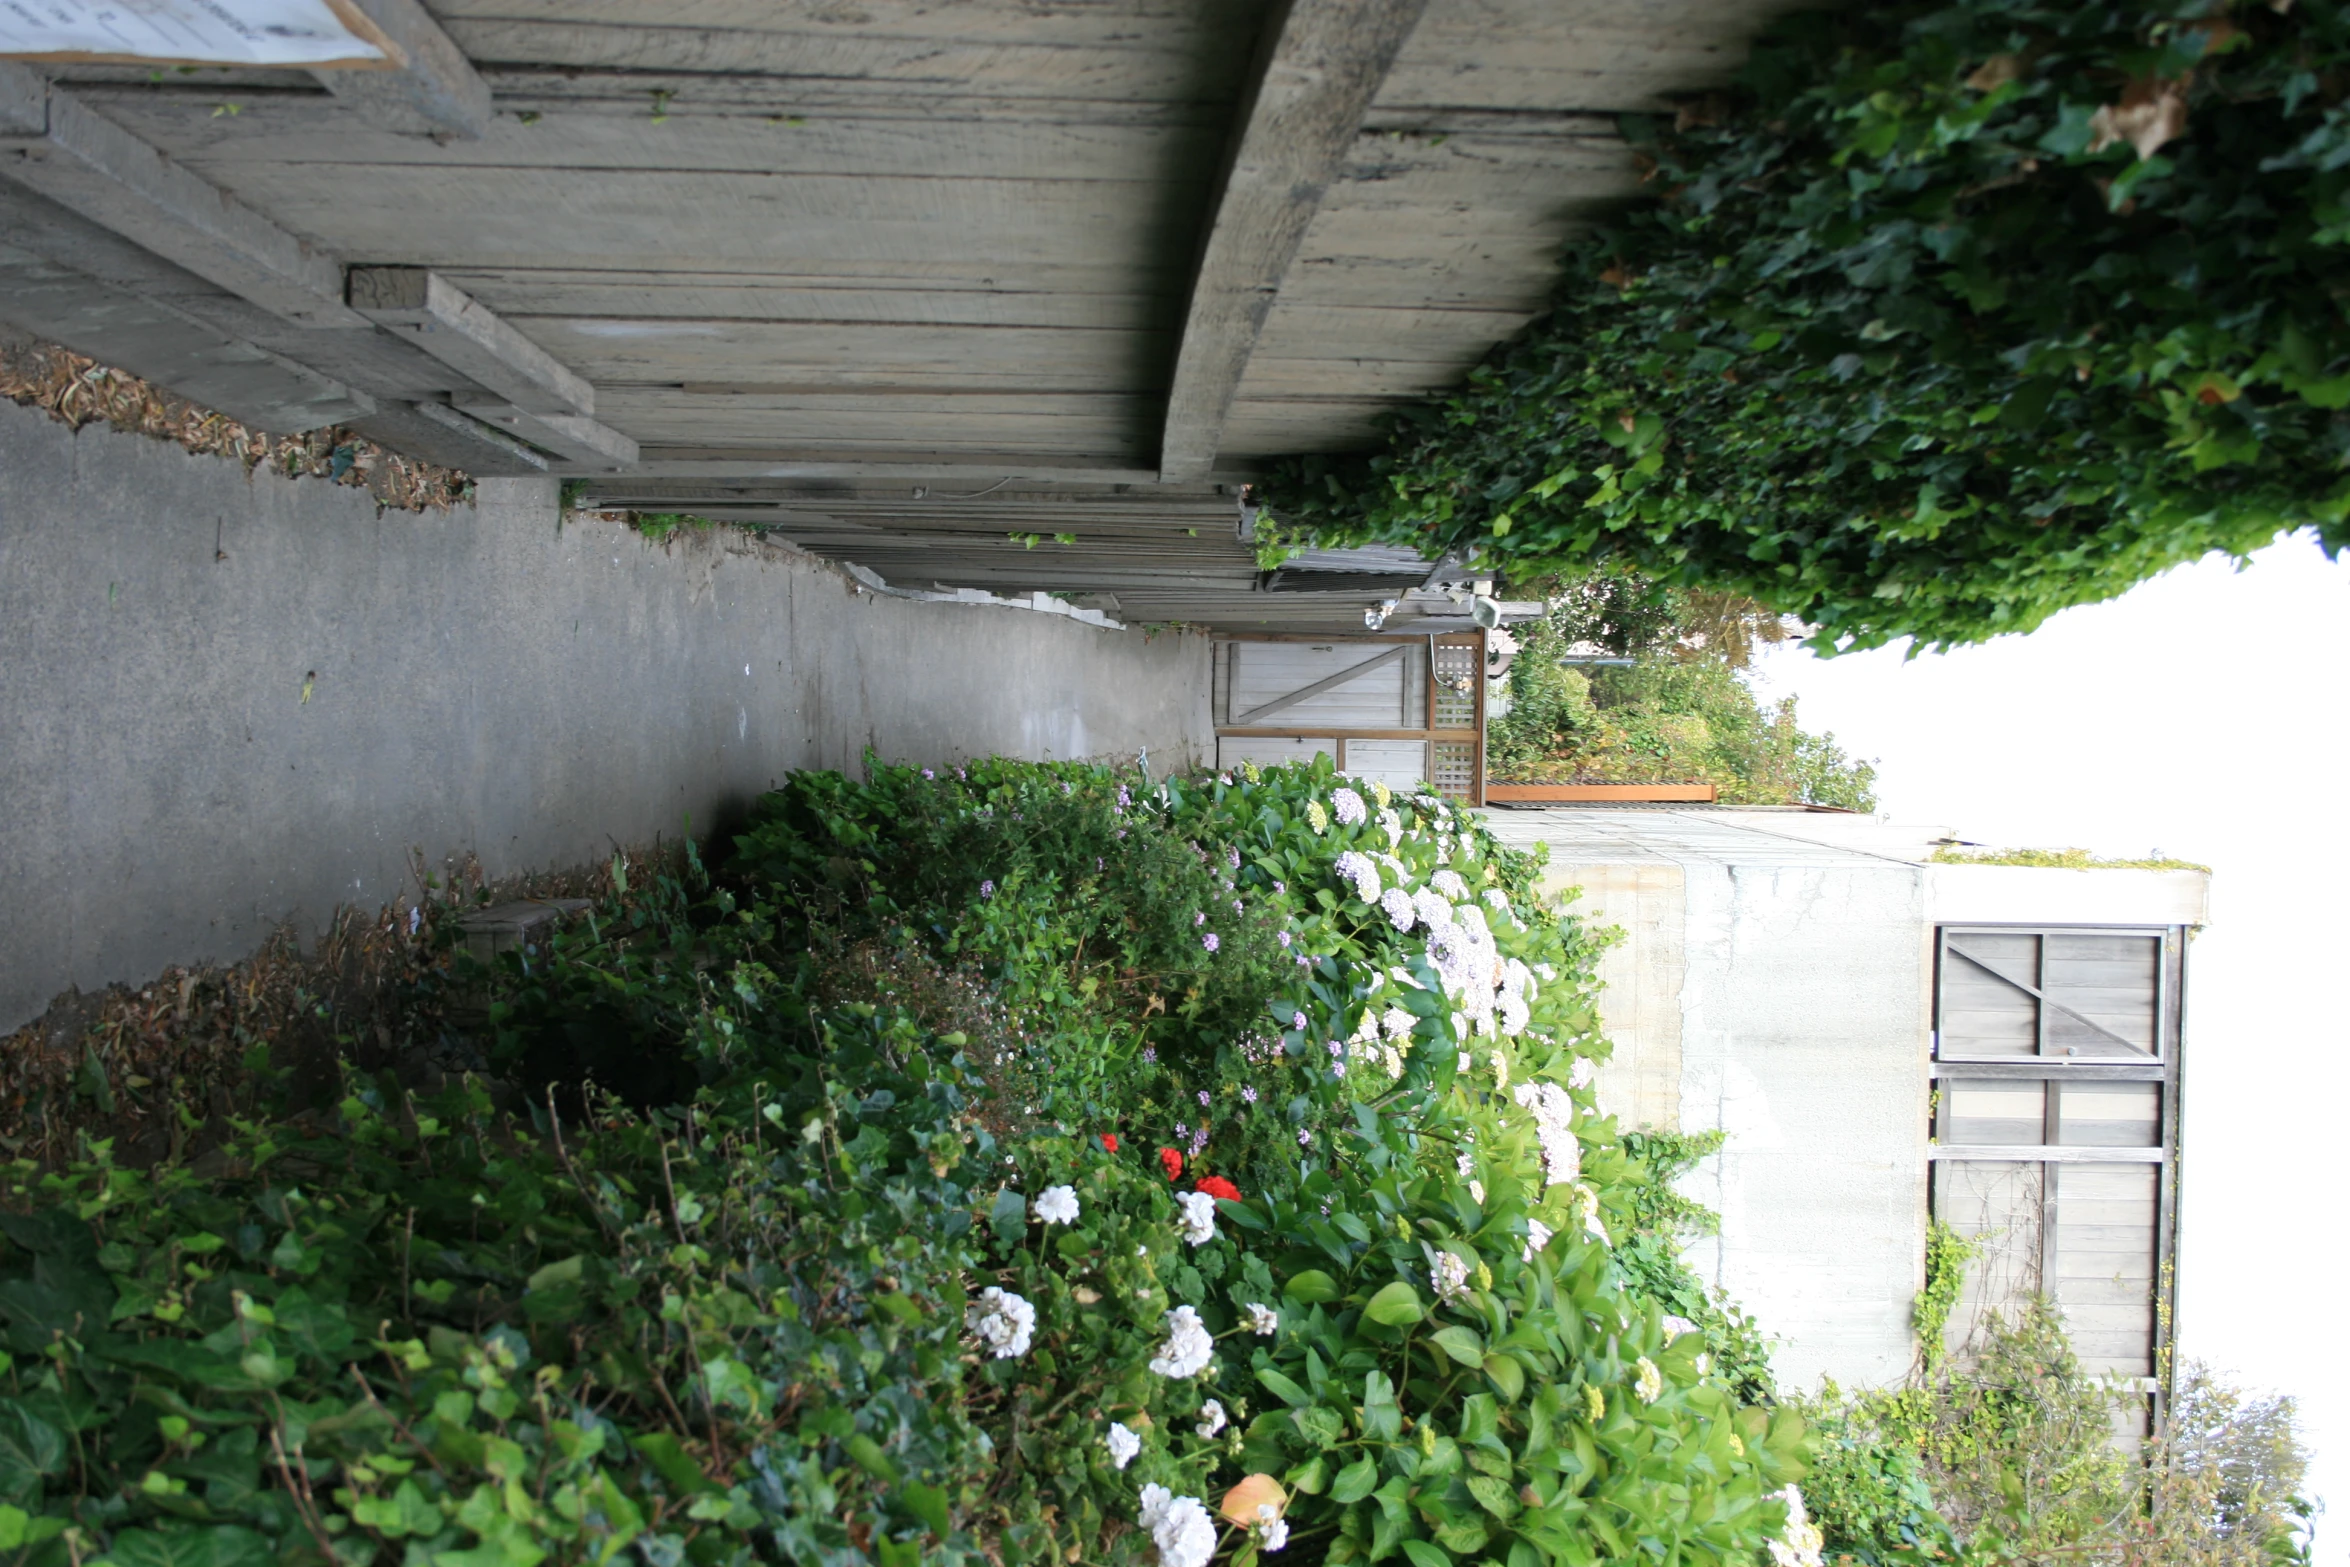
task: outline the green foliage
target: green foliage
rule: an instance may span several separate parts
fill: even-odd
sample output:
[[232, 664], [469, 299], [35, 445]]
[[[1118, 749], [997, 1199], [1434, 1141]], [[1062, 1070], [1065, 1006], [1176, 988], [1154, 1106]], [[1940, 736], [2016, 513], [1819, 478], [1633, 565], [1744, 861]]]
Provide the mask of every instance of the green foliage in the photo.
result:
[[1927, 1377], [1934, 1375], [1945, 1361], [1947, 1324], [1962, 1292], [1966, 1265], [1976, 1256], [1978, 1247], [1971, 1239], [1938, 1218], [1928, 1225], [1923, 1286], [1912, 1303], [1912, 1324], [1917, 1337], [1919, 1366]]
[[1936, 849], [1929, 859], [1934, 863], [2077, 869], [2103, 869], [2112, 868], [2209, 871], [2208, 865], [2167, 857], [2123, 858], [2099, 857], [2081, 848], [2041, 849], [1972, 850], [1947, 846]]
[[710, 520], [695, 514], [671, 512], [630, 512], [629, 524], [648, 539], [658, 541], [681, 531], [705, 533], [717, 525]]
[[[1153, 1560], [1141, 1489], [1204, 1501], [1194, 1521], [1241, 1565], [1269, 1546], [1256, 1504], [1280, 1514], [1297, 1561], [1585, 1563], [1635, 1552], [1660, 1564], [1746, 1563], [1789, 1524], [1781, 1489], [1804, 1471], [1805, 1422], [1754, 1401], [1714, 1327], [1679, 1324], [1666, 1230], [1693, 1217], [1664, 1187], [1704, 1145], [1674, 1138], [1630, 1145], [1592, 1103], [1594, 941], [1532, 893], [1538, 868], [1438, 799], [1355, 795], [1325, 764], [1155, 787], [1100, 769], [984, 763], [947, 777], [802, 775], [766, 803], [720, 874], [628, 875], [582, 925], [489, 965], [484, 1043], [502, 1082], [460, 1078], [427, 1098], [356, 1075], [330, 1109], [245, 1123], [200, 1165], [120, 1170], [102, 1145], [70, 1170], [13, 1166], [18, 1211], [0, 1215], [0, 1532], [29, 1566], [606, 1567], [630, 1550], [650, 1567]], [[1197, 1189], [1203, 1170], [1241, 1183], [1241, 1198]]]
[[1674, 121], [1627, 120], [1660, 200], [1576, 241], [1550, 314], [1438, 404], [1409, 411], [1376, 455], [1290, 459], [1264, 488], [1290, 530], [1328, 544], [1375, 539], [1477, 554], [1488, 564], [1580, 562], [1748, 596], [1811, 624], [1820, 647], [1964, 643], [2019, 630], [2213, 550], [2244, 554], [2289, 529], [2315, 527], [2330, 550], [2350, 541], [2350, 333], [2336, 301], [2350, 219], [2349, 11], [2331, 0], [2287, 6], [2048, 5], [2035, 0], [1949, 0], [1791, 17], [1764, 38], [1732, 93], [1686, 107]]
[[1489, 769], [1494, 778], [1527, 781], [1638, 783], [1711, 782], [1727, 804], [1828, 804], [1862, 811], [1874, 809], [1874, 767], [1849, 760], [1831, 735], [1812, 735], [1798, 725], [1793, 698], [1766, 709], [1727, 660], [1704, 654], [1644, 658], [1631, 667], [1560, 667], [1568, 636], [1554, 620], [1544, 620], [1521, 631], [1522, 647], [1511, 667], [1511, 707], [1489, 727]]

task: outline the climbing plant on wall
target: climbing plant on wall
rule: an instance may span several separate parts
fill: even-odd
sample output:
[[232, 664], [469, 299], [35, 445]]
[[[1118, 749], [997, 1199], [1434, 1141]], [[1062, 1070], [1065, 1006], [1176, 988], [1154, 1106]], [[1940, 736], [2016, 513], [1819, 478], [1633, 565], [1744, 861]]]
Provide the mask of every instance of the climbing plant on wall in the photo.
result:
[[1408, 411], [1376, 454], [1286, 461], [1266, 496], [1292, 535], [1478, 551], [1491, 562], [1580, 560], [1749, 596], [1814, 625], [1821, 645], [1952, 644], [2017, 630], [2214, 550], [2244, 553], [2295, 527], [2314, 526], [2330, 550], [2350, 541], [2350, 332], [2341, 303], [2350, 282], [2350, 10], [2335, 2], [2049, 4], [2026, 0], [1957, 0], [1789, 18], [1761, 43], [1734, 90], [1625, 127], [1656, 197], [1575, 245], [1550, 314], [1439, 403]]

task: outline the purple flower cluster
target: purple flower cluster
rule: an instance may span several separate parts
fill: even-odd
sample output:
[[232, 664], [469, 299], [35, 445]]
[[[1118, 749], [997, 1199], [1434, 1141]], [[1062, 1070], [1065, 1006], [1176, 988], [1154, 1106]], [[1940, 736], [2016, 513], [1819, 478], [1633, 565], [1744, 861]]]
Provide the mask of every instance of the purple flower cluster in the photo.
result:
[[992, 898], [996, 890], [996, 884], [991, 880], [983, 880], [980, 887], [980, 894], [983, 899]]
[[1202, 944], [1205, 951], [1213, 953], [1220, 949], [1220, 938], [1215, 932], [1208, 932], [1202, 938]]
[[1244, 1103], [1255, 1104], [1258, 1099], [1257, 1090], [1252, 1086], [1244, 1086], [1241, 1095]]

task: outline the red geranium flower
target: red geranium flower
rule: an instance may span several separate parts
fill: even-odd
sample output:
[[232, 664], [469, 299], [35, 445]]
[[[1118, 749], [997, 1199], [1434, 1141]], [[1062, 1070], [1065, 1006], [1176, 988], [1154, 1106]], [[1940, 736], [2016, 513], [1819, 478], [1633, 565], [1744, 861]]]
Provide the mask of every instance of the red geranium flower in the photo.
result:
[[1179, 1178], [1183, 1167], [1183, 1156], [1177, 1149], [1163, 1146], [1159, 1151], [1159, 1158], [1168, 1178], [1171, 1182]]
[[1226, 1178], [1211, 1175], [1200, 1178], [1195, 1183], [1195, 1190], [1223, 1200], [1232, 1201], [1242, 1201], [1242, 1195], [1237, 1186]]
[[1118, 1152], [1119, 1142], [1117, 1134], [1102, 1134], [1101, 1141], [1106, 1151], [1113, 1153]]

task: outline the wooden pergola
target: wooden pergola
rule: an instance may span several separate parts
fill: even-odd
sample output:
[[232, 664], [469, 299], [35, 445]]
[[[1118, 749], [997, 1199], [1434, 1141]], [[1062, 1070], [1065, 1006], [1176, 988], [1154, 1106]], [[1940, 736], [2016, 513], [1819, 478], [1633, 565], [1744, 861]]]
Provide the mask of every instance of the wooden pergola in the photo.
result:
[[1365, 447], [1382, 412], [1449, 386], [1542, 308], [1561, 250], [1596, 211], [1638, 190], [1614, 117], [1723, 79], [1774, 0], [435, 0], [356, 0], [401, 60], [393, 71], [0, 63], [0, 317], [278, 433], [341, 423], [397, 449], [478, 474], [585, 478], [591, 502], [754, 521], [900, 582], [1106, 594], [1129, 616], [1254, 629], [1358, 629], [1364, 600], [1393, 595], [1391, 560], [1350, 581], [1343, 561], [1282, 586], [1257, 571], [1241, 491], [1268, 457]]

